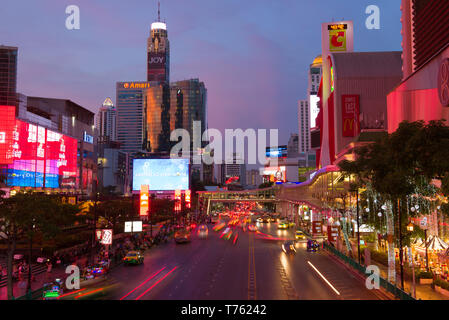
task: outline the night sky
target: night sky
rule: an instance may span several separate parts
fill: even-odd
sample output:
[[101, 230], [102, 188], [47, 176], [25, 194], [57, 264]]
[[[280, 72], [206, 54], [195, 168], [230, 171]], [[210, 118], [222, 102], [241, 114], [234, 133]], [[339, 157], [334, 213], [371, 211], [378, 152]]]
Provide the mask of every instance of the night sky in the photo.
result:
[[[297, 101], [306, 97], [308, 67], [316, 55], [321, 53], [320, 23], [344, 19], [353, 20], [355, 33], [354, 51], [384, 51], [401, 50], [400, 0], [349, 0], [343, 1], [313, 0], [161, 0], [161, 19], [166, 20], [171, 50], [171, 82], [195, 77], [205, 82], [208, 92], [208, 127], [222, 130], [226, 128], [280, 128], [280, 143], [287, 143], [290, 133], [298, 132]], [[109, 95], [115, 103], [115, 85], [117, 81], [146, 81], [146, 43], [151, 23], [157, 19], [157, 0], [150, 0], [89, 0], [77, 1], [47, 0], [31, 1], [1, 0], [0, 44], [19, 47], [18, 78], [18, 91], [26, 95], [69, 99], [95, 112]], [[365, 26], [365, 8], [370, 4], [379, 5], [381, 12], [381, 30], [367, 30]], [[78, 4], [81, 14], [81, 29], [68, 31], [65, 27], [67, 5]]]

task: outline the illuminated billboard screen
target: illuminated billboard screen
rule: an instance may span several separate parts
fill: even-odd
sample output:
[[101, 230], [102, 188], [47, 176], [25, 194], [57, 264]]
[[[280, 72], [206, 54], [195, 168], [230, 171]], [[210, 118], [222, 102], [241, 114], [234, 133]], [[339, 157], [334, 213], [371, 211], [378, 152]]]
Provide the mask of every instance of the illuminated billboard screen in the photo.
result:
[[[0, 165], [1, 171], [6, 175], [6, 183], [8, 186], [31, 187], [56, 188], [75, 188], [76, 184], [77, 166], [77, 140], [72, 138], [36, 125], [30, 124], [16, 119], [12, 120], [13, 126], [7, 125], [0, 121], [0, 136], [3, 135], [7, 138], [0, 141]], [[0, 109], [0, 119], [6, 111], [8, 110]]]
[[310, 128], [314, 128], [316, 125], [316, 119], [320, 111], [318, 103], [319, 103], [320, 99], [317, 95], [310, 95], [310, 99], [309, 103], [310, 109]]
[[281, 146], [275, 147], [267, 147], [266, 150], [266, 157], [273, 158], [286, 158], [287, 156], [287, 146], [285, 145]]
[[150, 191], [161, 191], [184, 190], [189, 189], [189, 159], [133, 159], [133, 190], [138, 192], [141, 188], [141, 185], [148, 185]]

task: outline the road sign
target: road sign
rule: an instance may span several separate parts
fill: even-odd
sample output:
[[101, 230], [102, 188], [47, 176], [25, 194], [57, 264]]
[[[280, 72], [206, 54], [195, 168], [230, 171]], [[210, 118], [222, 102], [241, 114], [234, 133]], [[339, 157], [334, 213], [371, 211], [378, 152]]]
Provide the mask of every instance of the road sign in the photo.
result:
[[423, 217], [420, 222], [420, 224], [422, 227], [426, 227], [427, 225], [427, 217]]
[[103, 229], [101, 238], [100, 243], [106, 245], [111, 245], [112, 243], [112, 238], [113, 230], [111, 229]]

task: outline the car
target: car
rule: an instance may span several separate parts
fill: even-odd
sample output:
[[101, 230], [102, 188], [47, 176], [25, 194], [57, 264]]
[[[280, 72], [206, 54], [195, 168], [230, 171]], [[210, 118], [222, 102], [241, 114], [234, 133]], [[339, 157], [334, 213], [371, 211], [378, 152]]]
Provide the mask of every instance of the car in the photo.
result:
[[232, 229], [228, 227], [229, 228], [226, 228], [223, 232], [221, 237], [224, 237], [224, 239], [229, 240], [231, 237], [233, 233]]
[[256, 226], [251, 224], [251, 225], [248, 226], [248, 230], [252, 232], [253, 232], [257, 231], [257, 227]]
[[63, 287], [61, 279], [57, 279], [53, 282], [44, 284], [43, 289], [43, 300], [52, 300], [59, 299], [59, 298], [63, 293]]
[[315, 252], [319, 250], [319, 245], [317, 241], [313, 239], [309, 239], [307, 242], [307, 251], [311, 252]]
[[293, 241], [285, 241], [282, 245], [282, 249], [285, 253], [289, 254], [293, 254], [297, 252], [296, 251], [295, 245]]
[[288, 227], [288, 222], [287, 222], [283, 220], [282, 220], [280, 221], [279, 221], [278, 225], [278, 229], [287, 229]]
[[177, 244], [186, 243], [190, 242], [190, 232], [186, 231], [177, 231], [174, 236], [174, 239]]
[[289, 228], [292, 227], [294, 228], [296, 225], [294, 222], [288, 222], [288, 226]]
[[208, 229], [206, 225], [200, 225], [198, 229], [198, 237], [203, 239], [208, 237]]
[[258, 222], [261, 223], [263, 222], [263, 218], [259, 217], [259, 219], [258, 217], [256, 221]]
[[217, 224], [213, 227], [214, 232], [215, 231], [220, 231], [222, 229], [226, 226], [226, 223], [222, 222]]
[[143, 264], [144, 262], [144, 256], [138, 251], [129, 251], [123, 259], [123, 260], [126, 265], [130, 265], [131, 264], [136, 265]]
[[301, 231], [300, 230], [296, 230], [295, 235], [295, 239], [298, 240], [302, 240], [306, 239], [306, 238], [305, 234]]

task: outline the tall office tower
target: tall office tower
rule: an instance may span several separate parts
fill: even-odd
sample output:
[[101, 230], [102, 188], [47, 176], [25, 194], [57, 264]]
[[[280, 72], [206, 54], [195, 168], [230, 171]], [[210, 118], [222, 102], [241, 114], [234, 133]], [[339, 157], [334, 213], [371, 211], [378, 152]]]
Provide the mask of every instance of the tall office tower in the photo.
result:
[[146, 98], [145, 94], [146, 90], [150, 87], [150, 83], [146, 82], [118, 82], [116, 85], [116, 97], [117, 119], [117, 141], [121, 143], [121, 150], [128, 153], [133, 154], [144, 150], [144, 102]]
[[147, 42], [147, 81], [155, 81], [169, 83], [169, 77], [170, 51], [166, 24], [160, 20], [160, 7], [158, 2], [158, 17], [157, 21], [151, 24], [150, 36]]
[[299, 148], [298, 150], [299, 144], [299, 135], [297, 134], [291, 134], [288, 142], [287, 149], [287, 157], [290, 158], [295, 158], [299, 156]]
[[18, 48], [14, 47], [4, 46], [0, 45], [0, 105], [17, 106], [16, 88], [17, 80], [17, 62]]
[[316, 125], [316, 117], [318, 116], [319, 110], [318, 101], [319, 103], [318, 92], [319, 88], [321, 79], [322, 71], [322, 56], [318, 55], [314, 60], [309, 69], [308, 82], [308, 90], [307, 94], [309, 103], [310, 128], [314, 128]]
[[299, 100], [298, 103], [299, 137], [298, 142], [299, 140], [299, 152], [304, 153], [308, 152], [310, 148], [310, 127], [309, 104], [309, 100]]
[[218, 165], [218, 182], [222, 184], [238, 184], [244, 186], [246, 185], [246, 165], [241, 155], [237, 153], [232, 153], [234, 154], [228, 156], [225, 163]]
[[[203, 133], [207, 128], [207, 116], [206, 112], [207, 90], [203, 82], [200, 82], [199, 79], [190, 79], [171, 83], [170, 88], [170, 130], [172, 131], [178, 128], [186, 129], [189, 133], [191, 138], [191, 149], [194, 153], [199, 150], [193, 150], [193, 144], [192, 142], [194, 137], [193, 130], [193, 125], [194, 121], [199, 121], [201, 125], [201, 129], [198, 133], [201, 135], [199, 138], [200, 140]], [[201, 143], [200, 149], [208, 143], [205, 141]]]
[[151, 82], [149, 88], [145, 90], [144, 109], [144, 113], [145, 117], [144, 122], [144, 150], [148, 152], [169, 152], [171, 147], [170, 136], [170, 88], [167, 83]]
[[110, 98], [106, 98], [103, 103], [97, 115], [96, 122], [96, 126], [98, 130], [98, 137], [100, 141], [116, 141], [116, 110], [111, 99]]

